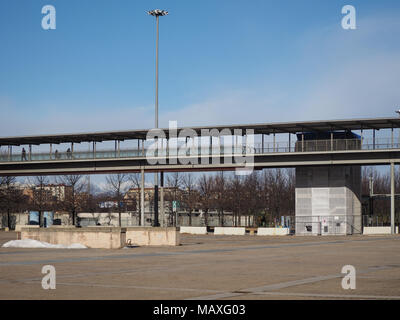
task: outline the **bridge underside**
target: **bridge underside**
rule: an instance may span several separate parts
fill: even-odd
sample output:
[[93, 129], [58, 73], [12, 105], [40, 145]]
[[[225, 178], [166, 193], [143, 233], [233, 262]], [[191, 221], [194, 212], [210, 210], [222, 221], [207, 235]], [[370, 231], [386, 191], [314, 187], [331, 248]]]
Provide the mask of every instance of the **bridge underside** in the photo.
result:
[[[225, 157], [216, 157], [209, 156], [195, 158], [189, 157], [181, 158], [173, 163], [168, 159], [160, 159], [159, 163], [151, 165], [145, 157], [125, 158], [97, 159], [73, 160], [59, 160], [37, 161], [15, 162], [0, 163], [0, 176], [23, 176], [46, 175], [79, 174], [103, 174], [123, 172], [141, 172], [142, 169], [147, 172], [200, 171], [206, 171], [239, 170], [245, 168], [244, 163], [235, 163], [234, 160], [227, 163]], [[252, 169], [259, 170], [265, 168], [292, 168], [306, 166], [366, 165], [387, 165], [400, 163], [400, 152], [397, 149], [393, 150], [365, 150], [322, 152], [274, 153], [268, 154], [254, 154], [253, 160], [246, 162], [247, 169]]]

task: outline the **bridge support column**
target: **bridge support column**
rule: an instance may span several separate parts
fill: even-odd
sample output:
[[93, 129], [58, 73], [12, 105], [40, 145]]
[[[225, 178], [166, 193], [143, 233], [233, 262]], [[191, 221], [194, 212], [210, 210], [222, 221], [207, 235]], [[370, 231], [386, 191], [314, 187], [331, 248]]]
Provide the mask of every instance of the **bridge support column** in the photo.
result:
[[395, 178], [395, 169], [393, 161], [391, 164], [391, 234], [395, 234]]
[[160, 226], [163, 227], [165, 226], [165, 216], [164, 199], [164, 172], [161, 172], [160, 175], [160, 192], [161, 210], [161, 217]]
[[141, 200], [141, 207], [140, 214], [141, 212], [140, 220], [140, 224], [141, 226], [145, 226], [145, 201], [144, 192], [145, 178], [145, 174], [144, 169], [141, 169], [141, 196], [140, 194]]
[[296, 234], [301, 235], [336, 235], [356, 234], [362, 232], [361, 209], [361, 166], [328, 166], [300, 167], [296, 168]]

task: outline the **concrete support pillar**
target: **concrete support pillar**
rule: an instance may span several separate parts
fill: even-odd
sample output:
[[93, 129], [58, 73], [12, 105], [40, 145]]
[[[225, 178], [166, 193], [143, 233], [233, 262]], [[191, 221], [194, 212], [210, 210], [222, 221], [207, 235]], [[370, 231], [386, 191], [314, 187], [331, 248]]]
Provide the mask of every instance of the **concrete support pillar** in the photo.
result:
[[32, 146], [33, 145], [29, 144], [29, 161], [33, 160], [32, 159]]
[[160, 190], [161, 196], [160, 194], [161, 200], [160, 198], [161, 204], [161, 226], [164, 227], [165, 225], [165, 217], [164, 200], [164, 172], [161, 172], [160, 175]]
[[373, 150], [375, 150], [375, 129], [373, 129]]
[[395, 234], [395, 181], [394, 177], [395, 171], [394, 162], [391, 162], [391, 234]]
[[169, 154], [169, 138], [167, 138], [166, 141], [166, 157], [168, 160]]
[[262, 134], [262, 153], [264, 153], [264, 134]]
[[322, 166], [296, 167], [296, 188], [295, 192], [296, 204], [296, 235], [335, 235], [358, 234], [362, 232], [361, 219], [361, 166], [353, 165], [355, 166]]
[[275, 131], [273, 134], [273, 152], [276, 152], [276, 140]]
[[141, 214], [140, 221], [140, 225], [143, 226], [145, 225], [145, 201], [144, 192], [145, 178], [145, 174], [144, 169], [141, 169], [141, 196], [140, 194], [141, 200], [141, 211], [140, 209]]
[[160, 226], [159, 225], [159, 200], [158, 202], [159, 194], [158, 176], [158, 172], [157, 171], [154, 175], [154, 222], [153, 226], [156, 227]]
[[52, 158], [52, 144], [50, 144], [50, 148], [49, 155], [50, 161]]
[[236, 134], [235, 139], [235, 154], [239, 153], [237, 152], [238, 148], [238, 137]]
[[391, 132], [391, 148], [394, 148], [394, 130], [392, 125]]

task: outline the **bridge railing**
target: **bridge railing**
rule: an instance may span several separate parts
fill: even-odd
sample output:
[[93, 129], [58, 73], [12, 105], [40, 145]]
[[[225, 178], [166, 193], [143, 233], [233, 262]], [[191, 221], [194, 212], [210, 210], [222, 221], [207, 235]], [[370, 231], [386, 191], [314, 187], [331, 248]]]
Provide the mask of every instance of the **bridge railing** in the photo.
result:
[[104, 159], [123, 158], [131, 158], [144, 157], [148, 155], [156, 157], [181, 156], [202, 155], [200, 156], [219, 155], [223, 156], [226, 155], [248, 155], [278, 153], [301, 152], [321, 152], [351, 150], [400, 149], [400, 141], [395, 142], [390, 139], [378, 139], [374, 140], [370, 139], [340, 139], [336, 140], [314, 140], [296, 141], [292, 143], [286, 142], [269, 142], [262, 144], [256, 143], [252, 146], [238, 145], [212, 146], [195, 148], [193, 145], [188, 144], [187, 148], [182, 148], [182, 145], [169, 148], [162, 148], [149, 154], [149, 148], [142, 149], [100, 150], [65, 152], [36, 152], [30, 154], [27, 151], [25, 154], [12, 152], [11, 154], [5, 150], [0, 151], [0, 162], [42, 161], [67, 160]]

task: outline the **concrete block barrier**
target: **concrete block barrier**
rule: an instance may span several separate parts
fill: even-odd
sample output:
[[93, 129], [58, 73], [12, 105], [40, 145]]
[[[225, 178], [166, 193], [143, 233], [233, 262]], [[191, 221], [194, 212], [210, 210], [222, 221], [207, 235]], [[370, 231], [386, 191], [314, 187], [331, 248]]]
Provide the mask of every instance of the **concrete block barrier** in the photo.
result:
[[242, 227], [215, 227], [214, 230], [214, 234], [217, 235], [245, 235], [246, 233], [246, 228]]
[[207, 234], [207, 227], [197, 227], [185, 226], [181, 226], [180, 229], [180, 233], [193, 234]]
[[126, 242], [126, 231], [124, 228], [114, 227], [79, 228], [73, 228], [69, 227], [65, 228], [47, 228], [23, 227], [21, 230], [21, 240], [28, 239], [41, 241], [54, 244], [70, 245], [74, 243], [79, 243], [90, 248], [95, 248], [116, 249], [124, 247]]
[[258, 228], [257, 231], [257, 235], [262, 236], [280, 236], [289, 235], [290, 233], [290, 232], [289, 228]]
[[142, 246], [180, 246], [180, 235], [179, 228], [173, 227], [126, 227], [126, 240], [128, 244]]
[[[391, 234], [391, 228], [390, 226], [388, 227], [364, 227], [363, 230], [363, 235], [367, 235], [382, 234]], [[396, 227], [395, 232], [396, 233], [398, 233], [398, 227]]]

